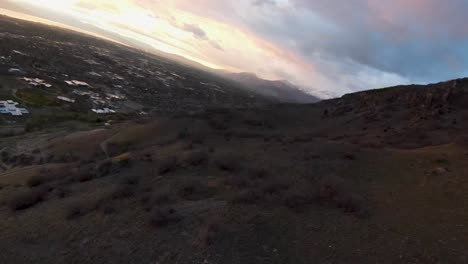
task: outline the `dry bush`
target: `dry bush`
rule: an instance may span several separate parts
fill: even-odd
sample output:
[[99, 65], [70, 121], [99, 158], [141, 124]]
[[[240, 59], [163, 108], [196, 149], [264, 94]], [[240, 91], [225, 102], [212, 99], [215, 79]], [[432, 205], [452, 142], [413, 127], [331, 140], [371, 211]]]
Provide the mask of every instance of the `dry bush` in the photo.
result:
[[23, 191], [17, 193], [12, 196], [9, 202], [9, 206], [11, 210], [22, 210], [31, 207], [44, 200], [49, 190], [49, 188], [44, 186], [44, 187], [35, 188]]
[[61, 187], [56, 188], [54, 194], [55, 192], [55, 194], [58, 198], [62, 199], [71, 195], [71, 190], [66, 187], [63, 186]]
[[197, 166], [202, 165], [208, 161], [209, 157], [208, 153], [206, 151], [202, 150], [197, 150], [195, 151], [191, 151], [184, 154], [183, 159], [183, 163], [189, 166]]
[[222, 231], [224, 225], [224, 221], [222, 217], [212, 214], [207, 216], [207, 217], [198, 227], [196, 231], [194, 245], [204, 247], [212, 245], [219, 236]]
[[247, 169], [247, 173], [249, 177], [249, 178], [254, 179], [262, 179], [267, 178], [270, 174], [270, 173], [267, 169], [263, 168], [253, 167], [251, 167]]
[[275, 179], [272, 179], [267, 182], [262, 186], [262, 190], [265, 195], [274, 195], [283, 193], [283, 192], [288, 190], [290, 187], [290, 183], [287, 181], [283, 179], [277, 179], [279, 178]]
[[261, 200], [262, 197], [261, 192], [255, 189], [246, 189], [248, 190], [243, 190], [239, 192], [237, 192], [232, 195], [230, 199], [231, 203], [236, 204], [254, 204]]
[[217, 118], [212, 118], [214, 119], [210, 119], [209, 122], [210, 127], [211, 127], [216, 130], [226, 130], [230, 127], [229, 126], [228, 122], [221, 120]]
[[323, 177], [319, 180], [318, 185], [317, 193], [316, 195], [318, 199], [323, 200], [332, 200], [336, 197], [345, 192], [346, 184], [343, 178], [331, 175]]
[[152, 210], [150, 217], [150, 222], [153, 226], [158, 227], [163, 227], [172, 224], [176, 223], [182, 220], [182, 217], [174, 208], [170, 207], [157, 207]]
[[247, 188], [252, 186], [255, 182], [250, 180], [247, 174], [243, 173], [238, 173], [240, 174], [232, 174], [227, 177], [226, 182], [227, 185], [235, 187], [241, 189]]
[[310, 197], [306, 196], [308, 195], [303, 193], [297, 192], [289, 192], [291, 193], [287, 193], [284, 197], [284, 203], [288, 208], [295, 209], [299, 208], [309, 203], [310, 203]]
[[179, 165], [178, 161], [176, 157], [168, 157], [161, 160], [158, 165], [158, 171], [160, 175], [166, 174], [172, 172], [176, 170]]
[[227, 153], [223, 154], [217, 155], [214, 161], [215, 165], [221, 170], [231, 172], [237, 172], [241, 170], [241, 158], [235, 155]]
[[120, 184], [116, 186], [113, 189], [110, 194], [110, 198], [114, 200], [123, 199], [131, 197], [135, 195], [136, 190], [134, 186], [126, 184]]
[[357, 159], [356, 155], [355, 155], [351, 153], [345, 153], [343, 156], [344, 159], [349, 160], [355, 160]]
[[234, 187], [239, 188], [246, 188], [261, 185], [264, 180], [269, 177], [270, 173], [269, 171], [263, 168], [251, 167], [250, 167], [245, 171], [229, 175], [227, 178], [226, 183], [227, 184]]
[[23, 166], [29, 166], [33, 164], [35, 159], [35, 157], [31, 155], [25, 154], [24, 153], [19, 155], [17, 161], [18, 165]]
[[343, 209], [345, 212], [350, 213], [359, 213], [363, 212], [363, 205], [364, 203], [362, 198], [355, 194], [345, 194], [347, 195], [343, 195], [336, 197], [335, 202], [336, 206], [339, 208]]
[[105, 206], [102, 210], [103, 213], [107, 215], [113, 214], [117, 212], [116, 208], [112, 206], [108, 205], [109, 206]]
[[29, 177], [26, 182], [26, 185], [30, 187], [34, 187], [39, 186], [52, 180], [53, 180], [53, 177], [44, 175], [35, 175], [30, 177]]
[[343, 179], [339, 177], [333, 176], [329, 176], [321, 179], [319, 183], [318, 190], [316, 196], [320, 201], [330, 204], [345, 211], [349, 213], [355, 213], [359, 215], [367, 214], [367, 210], [364, 205], [364, 199], [354, 191], [351, 184]]
[[209, 190], [207, 186], [202, 183], [199, 179], [186, 178], [178, 187], [178, 191], [177, 192], [179, 196], [185, 199], [192, 200], [196, 200], [206, 198], [210, 196], [211, 196], [210, 190]]
[[99, 162], [95, 165], [94, 170], [97, 176], [102, 177], [106, 176], [112, 172], [113, 168], [113, 162], [110, 160], [105, 160], [100, 162]]
[[83, 172], [77, 173], [77, 174], [73, 176], [73, 181], [81, 182], [85, 182], [93, 180], [96, 176], [93, 172], [89, 171], [87, 172]]
[[143, 194], [140, 200], [143, 206], [146, 211], [150, 211], [155, 206], [160, 206], [169, 204], [173, 202], [174, 198], [172, 193], [168, 188], [164, 188], [153, 193], [147, 193]]
[[121, 180], [121, 184], [128, 185], [138, 185], [140, 178], [138, 176], [134, 175], [125, 175]]
[[4, 163], [5, 162], [9, 161], [10, 157], [10, 153], [6, 150], [3, 150], [1, 153], [1, 159]]
[[66, 208], [65, 217], [69, 220], [84, 216], [85, 215], [94, 210], [99, 206], [99, 201], [93, 198], [89, 197], [84, 197], [77, 200], [73, 201], [68, 204]]

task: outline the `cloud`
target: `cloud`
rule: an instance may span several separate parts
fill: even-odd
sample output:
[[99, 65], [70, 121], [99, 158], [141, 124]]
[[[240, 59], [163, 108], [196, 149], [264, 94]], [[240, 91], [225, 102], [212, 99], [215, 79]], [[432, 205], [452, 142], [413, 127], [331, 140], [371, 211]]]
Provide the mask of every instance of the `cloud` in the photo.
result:
[[275, 5], [276, 5], [276, 2], [273, 0], [254, 0], [253, 3], [254, 6]]
[[185, 23], [181, 28], [184, 30], [189, 32], [193, 34], [196, 38], [200, 39], [204, 39], [204, 40], [208, 39], [207, 33], [197, 25], [195, 24], [189, 24]]
[[[406, 83], [424, 83], [462, 77], [468, 74], [468, 27], [465, 22], [468, 11], [468, 0], [349, 0], [244, 0], [230, 1], [208, 0], [175, 0], [165, 1], [143, 0], [103, 0], [99, 1], [85, 0], [45, 0], [41, 1], [27, 0], [17, 0], [30, 6], [51, 2], [60, 2], [55, 11], [106, 30], [165, 51], [178, 54], [198, 61], [232, 70], [250, 71], [268, 79], [287, 79], [314, 92], [320, 91], [337, 95], [360, 90]], [[55, 9], [52, 3], [48, 8]]]

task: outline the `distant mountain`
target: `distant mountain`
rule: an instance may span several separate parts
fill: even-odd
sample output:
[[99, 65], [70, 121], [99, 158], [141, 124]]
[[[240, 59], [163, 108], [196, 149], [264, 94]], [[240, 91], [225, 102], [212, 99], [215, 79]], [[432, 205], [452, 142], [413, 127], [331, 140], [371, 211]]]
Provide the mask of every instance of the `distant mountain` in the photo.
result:
[[264, 96], [281, 102], [292, 103], [314, 103], [320, 101], [321, 99], [305, 92], [298, 87], [292, 84], [287, 81], [279, 80], [272, 81], [259, 78], [258, 76], [252, 73], [240, 72], [242, 73], [233, 73], [224, 71], [219, 73], [224, 77], [235, 81], [240, 83], [247, 88], [256, 93]]

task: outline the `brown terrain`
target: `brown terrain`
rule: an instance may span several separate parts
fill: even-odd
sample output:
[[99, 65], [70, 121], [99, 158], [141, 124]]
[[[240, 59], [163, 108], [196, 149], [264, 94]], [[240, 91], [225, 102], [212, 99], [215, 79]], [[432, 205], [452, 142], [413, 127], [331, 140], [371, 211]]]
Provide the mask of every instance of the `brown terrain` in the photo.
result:
[[468, 124], [468, 80], [461, 79], [427, 86], [404, 86], [347, 95], [341, 98], [308, 105], [276, 105], [237, 109], [211, 109], [183, 114], [159, 115], [116, 122], [111, 126], [71, 130], [41, 130], [7, 138], [1, 141], [0, 208], [0, 263], [312, 263], [468, 263]]

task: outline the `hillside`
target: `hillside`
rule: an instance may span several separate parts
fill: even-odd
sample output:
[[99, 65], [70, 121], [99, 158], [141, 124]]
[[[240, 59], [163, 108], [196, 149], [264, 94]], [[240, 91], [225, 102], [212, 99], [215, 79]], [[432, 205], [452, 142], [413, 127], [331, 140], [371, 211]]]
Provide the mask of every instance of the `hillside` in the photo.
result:
[[312, 105], [275, 105], [249, 109], [216, 109], [175, 116], [155, 116], [145, 120], [120, 122], [108, 127], [76, 132], [66, 130], [51, 132], [44, 130], [2, 140], [1, 208], [3, 237], [0, 244], [9, 250], [0, 255], [2, 263], [68, 263], [77, 259], [92, 263], [149, 263], [149, 259], [162, 263], [307, 263], [312, 261], [336, 263], [435, 263], [440, 262], [463, 263], [467, 260], [466, 249], [468, 188], [466, 160], [466, 126], [468, 85], [465, 79], [426, 86], [397, 87], [354, 94]]

